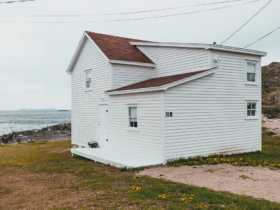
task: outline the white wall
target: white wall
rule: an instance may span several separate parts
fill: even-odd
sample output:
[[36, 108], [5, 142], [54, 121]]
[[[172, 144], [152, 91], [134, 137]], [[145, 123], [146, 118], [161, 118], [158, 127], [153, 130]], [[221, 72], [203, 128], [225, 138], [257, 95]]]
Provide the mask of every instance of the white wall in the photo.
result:
[[[150, 92], [148, 93], [129, 94], [110, 96], [109, 110], [108, 115], [109, 144], [109, 148], [121, 153], [139, 157], [150, 158], [155, 159], [162, 160], [163, 156], [162, 152], [161, 129], [161, 92]], [[138, 103], [138, 126], [139, 132], [129, 131], [128, 122], [128, 107], [130, 103]]]
[[130, 65], [116, 64], [112, 64], [113, 78], [113, 85], [112, 89], [114, 89], [125, 86], [142, 81], [147, 80], [153, 77], [154, 77], [154, 68], [148, 67], [134, 66]]
[[160, 77], [172, 75], [186, 73], [206, 69], [209, 67], [209, 50], [199, 49], [178, 48], [172, 47], [161, 47], [141, 46], [137, 46], [140, 50], [148, 56], [156, 65], [156, 69], [155, 76]]
[[[231, 153], [260, 150], [261, 144], [261, 64], [258, 65], [258, 82], [259, 86], [249, 86], [245, 85], [246, 75], [246, 58], [260, 60], [255, 56], [246, 56], [239, 54], [212, 51], [210, 57], [219, 56], [222, 60], [219, 64], [218, 72], [208, 76], [177, 86], [166, 91], [165, 96], [165, 112], [173, 112], [173, 117], [165, 117], [165, 123], [166, 131], [165, 138], [166, 144], [165, 153], [167, 159], [203, 155], [207, 155], [211, 153], [229, 152]], [[259, 99], [257, 110], [259, 120], [246, 120], [246, 99]]]
[[[72, 143], [74, 144], [81, 145], [86, 144], [90, 141], [94, 140], [98, 140], [98, 102], [100, 99], [101, 94], [105, 91], [110, 89], [111, 76], [111, 68], [109, 64], [101, 53], [93, 43], [87, 39], [82, 50], [73, 70], [72, 75]], [[92, 91], [85, 91], [85, 74], [84, 70], [92, 69]]]

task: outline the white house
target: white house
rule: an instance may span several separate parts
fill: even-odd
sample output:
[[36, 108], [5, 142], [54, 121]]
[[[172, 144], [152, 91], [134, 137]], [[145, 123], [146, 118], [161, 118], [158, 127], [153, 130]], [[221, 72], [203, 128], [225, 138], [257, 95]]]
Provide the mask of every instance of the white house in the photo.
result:
[[[72, 80], [72, 144], [80, 146], [71, 150], [72, 154], [76, 154], [102, 163], [114, 165], [118, 167], [138, 167], [151, 165], [164, 164], [171, 159], [193, 156], [206, 156], [212, 153], [236, 153], [261, 150], [261, 57], [266, 55], [266, 52], [217, 45], [156, 42], [144, 41], [89, 32], [85, 32], [80, 42], [67, 71], [71, 76]], [[98, 141], [98, 148], [89, 148], [88, 142]]]

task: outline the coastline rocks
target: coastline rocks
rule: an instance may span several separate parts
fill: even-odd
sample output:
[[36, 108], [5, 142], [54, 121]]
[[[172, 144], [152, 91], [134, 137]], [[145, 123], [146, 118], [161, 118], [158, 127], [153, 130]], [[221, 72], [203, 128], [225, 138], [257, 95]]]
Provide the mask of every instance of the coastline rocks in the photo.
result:
[[21, 134], [17, 136], [15, 135], [13, 136], [11, 140], [11, 143], [15, 144], [18, 143], [24, 143], [28, 142], [33, 141], [33, 138], [31, 138], [24, 136]]
[[70, 140], [71, 138], [71, 124], [60, 124], [56, 125], [43, 128], [39, 130], [32, 130], [24, 131], [14, 132], [0, 136], [0, 145], [7, 144], [11, 144], [24, 143], [32, 141], [41, 140], [54, 140], [52, 141], [61, 140]]

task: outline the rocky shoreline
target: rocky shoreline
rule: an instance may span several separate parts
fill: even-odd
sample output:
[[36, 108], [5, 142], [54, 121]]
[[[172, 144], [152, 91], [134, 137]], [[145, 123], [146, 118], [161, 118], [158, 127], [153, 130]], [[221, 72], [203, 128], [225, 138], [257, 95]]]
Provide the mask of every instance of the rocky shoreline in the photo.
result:
[[60, 124], [56, 125], [47, 127], [37, 130], [30, 130], [24, 131], [14, 132], [0, 136], [0, 145], [7, 144], [12, 144], [23, 143], [40, 140], [51, 140], [55, 141], [66, 140], [71, 140], [71, 124]]

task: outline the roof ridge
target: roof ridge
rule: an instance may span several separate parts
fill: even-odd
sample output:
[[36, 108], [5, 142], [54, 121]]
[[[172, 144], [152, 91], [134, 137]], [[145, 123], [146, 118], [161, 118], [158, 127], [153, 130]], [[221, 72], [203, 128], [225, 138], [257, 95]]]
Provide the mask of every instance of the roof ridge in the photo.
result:
[[91, 33], [99, 35], [108, 36], [119, 38], [124, 39], [132, 40], [144, 42], [153, 42], [154, 44], [154, 41], [143, 40], [132, 38], [118, 36], [114, 35], [110, 35], [106, 34], [93, 32], [89, 31], [84, 31], [87, 33]]

